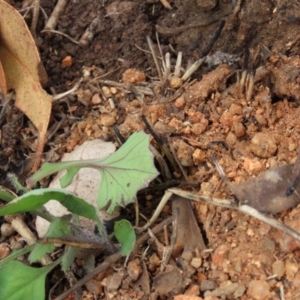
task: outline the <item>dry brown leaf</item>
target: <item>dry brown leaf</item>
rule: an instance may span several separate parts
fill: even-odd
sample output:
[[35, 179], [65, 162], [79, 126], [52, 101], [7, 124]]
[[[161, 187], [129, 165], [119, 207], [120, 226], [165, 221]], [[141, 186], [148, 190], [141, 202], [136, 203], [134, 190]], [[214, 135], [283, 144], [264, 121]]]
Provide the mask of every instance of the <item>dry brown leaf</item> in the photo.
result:
[[0, 60], [2, 64], [7, 84], [7, 89], [14, 89], [16, 94], [16, 100], [15, 105], [28, 117], [38, 130], [39, 134], [39, 142], [35, 164], [33, 169], [37, 169], [42, 155], [43, 149], [45, 143], [47, 130], [51, 111], [52, 101], [52, 97], [43, 90], [40, 83], [40, 78], [41, 62], [37, 48], [29, 30], [21, 15], [12, 7], [5, 2], [0, 0]]
[[4, 71], [1, 63], [1, 59], [0, 62], [0, 91], [3, 95], [5, 100], [6, 97], [7, 91], [6, 81]]

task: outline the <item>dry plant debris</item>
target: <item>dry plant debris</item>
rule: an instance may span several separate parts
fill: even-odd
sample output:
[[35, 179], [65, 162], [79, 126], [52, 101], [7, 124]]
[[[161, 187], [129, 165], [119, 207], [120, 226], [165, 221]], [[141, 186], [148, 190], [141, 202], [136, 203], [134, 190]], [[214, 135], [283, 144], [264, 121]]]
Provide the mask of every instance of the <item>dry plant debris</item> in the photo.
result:
[[45, 92], [42, 88], [40, 82], [45, 82], [45, 78], [46, 74], [34, 41], [25, 22], [16, 10], [3, 1], [0, 1], [0, 10], [1, 16], [0, 31], [1, 41], [0, 52], [1, 62], [5, 77], [7, 89], [14, 89], [16, 96], [15, 104], [32, 122], [38, 131], [38, 145], [36, 151], [37, 154], [33, 170], [37, 169], [39, 165], [46, 140], [46, 136], [49, 122], [52, 104], [52, 97]]

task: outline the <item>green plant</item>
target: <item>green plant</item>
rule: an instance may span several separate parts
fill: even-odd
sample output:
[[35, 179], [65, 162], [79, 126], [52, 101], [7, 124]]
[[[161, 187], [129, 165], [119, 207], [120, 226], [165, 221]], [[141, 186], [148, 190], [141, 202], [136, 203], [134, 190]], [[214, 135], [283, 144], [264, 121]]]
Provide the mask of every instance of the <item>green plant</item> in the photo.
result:
[[[20, 299], [23, 294], [29, 299], [45, 299], [44, 281], [48, 273], [60, 263], [63, 270], [67, 270], [73, 261], [80, 246], [88, 247], [97, 246], [107, 248], [112, 246], [101, 221], [98, 217], [98, 210], [75, 195], [62, 189], [46, 188], [27, 191], [24, 195], [16, 197], [7, 191], [0, 189], [0, 198], [9, 202], [0, 211], [0, 216], [11, 215], [24, 212], [32, 212], [50, 221], [51, 225], [44, 239], [26, 248], [14, 252], [6, 258], [0, 261], [0, 287], [1, 297], [11, 300]], [[52, 164], [46, 163], [34, 175], [27, 179], [27, 188], [31, 188], [40, 180], [63, 169], [67, 171], [61, 180], [61, 186], [64, 187], [70, 184], [74, 176], [80, 168], [94, 168], [100, 171], [102, 179], [97, 198], [99, 209], [106, 207], [109, 214], [118, 206], [123, 206], [135, 202], [137, 190], [147, 186], [158, 174], [153, 162], [153, 156], [149, 148], [149, 136], [142, 132], [133, 134], [121, 148], [110, 156], [104, 159], [99, 159], [65, 162]], [[71, 217], [67, 216], [61, 217], [55, 217], [46, 212], [43, 208], [44, 203], [52, 199], [57, 200], [71, 212], [73, 220], [77, 216], [82, 216], [96, 221], [100, 235], [93, 235], [92, 240], [87, 241], [81, 238], [86, 233], [71, 222]], [[69, 246], [63, 255], [58, 260], [47, 266], [36, 269], [14, 260], [20, 256], [30, 252], [29, 259], [30, 263], [40, 260], [47, 253], [51, 253], [54, 249], [54, 242], [67, 240]], [[122, 255], [126, 256], [132, 251], [136, 238], [131, 224], [126, 220], [121, 220], [114, 225], [114, 233], [121, 246]]]

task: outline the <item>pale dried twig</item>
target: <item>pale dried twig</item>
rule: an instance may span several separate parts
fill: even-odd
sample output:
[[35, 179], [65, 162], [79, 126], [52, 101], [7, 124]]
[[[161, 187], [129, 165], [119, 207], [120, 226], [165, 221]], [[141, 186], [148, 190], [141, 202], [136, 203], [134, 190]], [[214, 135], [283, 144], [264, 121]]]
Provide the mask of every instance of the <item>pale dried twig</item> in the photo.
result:
[[46, 24], [44, 28], [44, 30], [53, 30], [56, 28], [60, 14], [62, 13], [68, 3], [68, 0], [58, 0], [58, 1], [53, 11]]

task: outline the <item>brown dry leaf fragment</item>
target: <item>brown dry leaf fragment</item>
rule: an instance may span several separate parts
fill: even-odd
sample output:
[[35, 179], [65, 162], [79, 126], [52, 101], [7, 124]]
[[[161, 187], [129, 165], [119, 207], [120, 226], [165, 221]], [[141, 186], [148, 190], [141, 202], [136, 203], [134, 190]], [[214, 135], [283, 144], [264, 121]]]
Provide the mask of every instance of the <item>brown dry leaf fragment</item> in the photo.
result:
[[14, 89], [16, 94], [16, 101], [15, 105], [28, 117], [38, 130], [39, 134], [39, 142], [36, 159], [33, 169], [36, 170], [39, 164], [42, 154], [45, 141], [51, 111], [52, 97], [42, 89], [39, 76], [41, 63], [39, 55], [34, 41], [26, 24], [20, 14], [12, 7], [5, 2], [0, 0], [0, 58], [6, 78], [7, 85], [7, 89]]
[[177, 257], [182, 254], [182, 250], [187, 251], [195, 251], [196, 248], [201, 251], [207, 248], [206, 247], [203, 238], [198, 225], [194, 216], [192, 206], [190, 201], [186, 199], [179, 196], [173, 196], [172, 208], [173, 212], [178, 211], [178, 232], [174, 248], [172, 253], [173, 257]]
[[230, 187], [233, 191], [236, 197], [240, 200], [242, 204], [246, 204], [262, 212], [275, 214], [281, 211], [294, 207], [300, 203], [300, 199], [299, 195], [300, 191], [300, 187], [298, 186], [295, 193], [288, 197], [286, 195], [286, 189], [290, 184], [290, 180], [293, 168], [293, 164], [288, 164], [282, 166], [270, 169], [255, 178], [251, 178], [245, 182], [238, 185], [230, 184]]
[[4, 99], [6, 98], [7, 90], [6, 81], [4, 71], [1, 63], [1, 59], [0, 62], [0, 93], [2, 93], [4, 97]]

